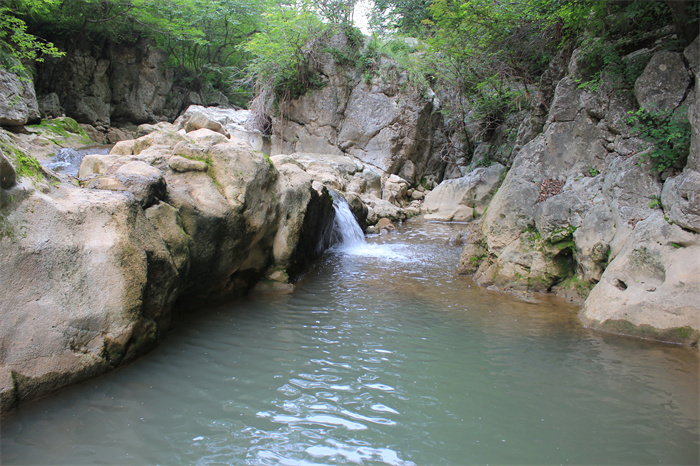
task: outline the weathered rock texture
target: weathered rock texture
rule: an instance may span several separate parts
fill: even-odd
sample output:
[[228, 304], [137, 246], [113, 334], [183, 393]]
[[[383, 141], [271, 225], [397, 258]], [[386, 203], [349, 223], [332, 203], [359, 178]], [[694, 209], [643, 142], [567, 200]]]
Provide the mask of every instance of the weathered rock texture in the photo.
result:
[[[387, 62], [382, 65], [383, 73], [391, 75], [389, 79], [375, 75], [368, 84], [357, 70], [339, 66], [330, 53], [324, 53], [319, 71], [325, 83], [321, 89], [313, 90], [290, 102], [280, 104], [280, 113], [273, 119], [272, 154], [310, 153], [351, 155], [363, 162], [375, 166], [381, 171], [400, 176], [413, 186], [426, 176], [440, 182], [446, 165], [433, 146], [434, 133], [441, 127], [441, 118], [434, 93], [429, 89], [423, 92], [408, 83], [407, 77], [396, 69], [395, 65]], [[347, 41], [342, 34], [332, 39], [334, 47], [349, 48]]]
[[29, 78], [21, 79], [16, 75], [7, 70], [0, 68], [0, 125], [14, 126], [37, 122], [40, 118], [39, 108], [33, 83]]
[[187, 132], [203, 128], [218, 132], [228, 137], [234, 138], [246, 142], [256, 150], [262, 151], [269, 155], [270, 153], [270, 138], [260, 131], [247, 128], [246, 123], [250, 116], [250, 110], [238, 110], [214, 107], [205, 107], [197, 105], [191, 105], [183, 114], [178, 117], [174, 124], [179, 129], [185, 129]]
[[[627, 334], [691, 343], [696, 342], [700, 325], [700, 303], [697, 298], [700, 263], [697, 259], [700, 240], [700, 174], [698, 170], [698, 106], [686, 62], [694, 64], [691, 44], [684, 58], [680, 53], [664, 51], [653, 53], [634, 87], [634, 96], [615, 88], [615, 81], [604, 74], [597, 92], [579, 87], [578, 52], [574, 52], [566, 75], [558, 82], [543, 131], [520, 148], [507, 175], [482, 219], [472, 225], [460, 262], [460, 271], [473, 275], [478, 284], [517, 292], [552, 291], [584, 303], [580, 316], [588, 326]], [[657, 176], [646, 162], [640, 165], [639, 153], [647, 149], [647, 144], [633, 135], [626, 121], [628, 111], [635, 111], [640, 105], [675, 111], [688, 108], [693, 131], [690, 156], [683, 171]]]
[[488, 167], [479, 168], [460, 178], [445, 180], [426, 195], [422, 207], [425, 219], [447, 221], [470, 221], [483, 215], [499, 186], [505, 173], [505, 167], [499, 164], [495, 164]]
[[391, 175], [377, 169], [374, 165], [366, 163], [352, 156], [335, 154], [295, 153], [293, 154], [280, 154], [272, 157], [274, 164], [283, 172], [297, 173], [302, 171], [317, 183], [344, 196], [361, 226], [376, 224], [380, 219], [403, 220], [419, 214], [421, 202], [409, 196], [409, 186], [407, 181], [396, 175]]
[[219, 92], [209, 89], [196, 90], [187, 89], [175, 83], [173, 70], [166, 67], [167, 55], [147, 40], [140, 40], [134, 44], [97, 44], [81, 43], [60, 45], [68, 52], [64, 58], [48, 58], [37, 66], [36, 88], [45, 103], [42, 107], [47, 115], [55, 116], [56, 111], [61, 109], [69, 116], [82, 123], [98, 127], [124, 123], [139, 124], [173, 120], [190, 104], [228, 105], [228, 100]]
[[323, 186], [314, 187], [311, 176], [284, 166], [278, 171], [267, 156], [243, 142], [204, 128], [187, 132], [171, 126], [115, 145], [109, 155], [86, 155], [79, 170], [81, 188], [70, 183], [45, 183], [43, 173], [18, 178], [14, 176], [26, 156], [3, 134], [3, 146], [12, 147], [12, 153], [1, 155], [2, 199], [0, 206], [0, 248], [3, 252], [3, 264], [0, 268], [0, 289], [13, 291], [0, 294], [0, 375], [3, 412], [18, 402], [31, 399], [132, 360], [156, 345], [168, 327], [176, 300], [184, 309], [208, 299], [246, 291], [262, 278], [283, 287], [319, 254], [318, 241], [333, 219], [332, 198]]

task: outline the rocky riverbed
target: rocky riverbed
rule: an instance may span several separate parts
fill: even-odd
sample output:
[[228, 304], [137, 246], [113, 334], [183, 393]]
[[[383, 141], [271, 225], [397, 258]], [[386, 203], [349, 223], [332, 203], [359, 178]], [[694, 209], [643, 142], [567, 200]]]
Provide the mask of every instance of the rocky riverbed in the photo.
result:
[[[322, 251], [333, 214], [331, 189], [347, 199], [360, 224], [390, 231], [391, 223], [422, 214], [433, 220], [465, 222], [460, 272], [472, 275], [477, 284], [531, 298], [534, 293], [553, 292], [581, 305], [580, 320], [594, 329], [696, 346], [700, 327], [700, 114], [695, 96], [700, 92], [698, 40], [683, 53], [647, 50], [648, 62], [630, 97], [614, 92], [613, 83], [604, 79], [597, 90], [580, 88], [576, 52], [552, 74], [552, 100], [544, 112], [538, 107], [523, 121], [511, 156], [487, 167], [455, 166], [440, 158], [440, 99], [433, 93], [419, 93], [381, 82], [342, 81], [333, 62], [326, 63], [328, 86], [290, 102], [284, 117], [272, 122], [271, 136], [250, 129], [245, 111], [192, 105], [172, 124], [148, 115], [149, 123], [118, 130], [81, 126], [69, 117], [40, 120], [35, 90], [2, 71], [0, 92], [22, 103], [1, 110], [0, 151], [0, 278], [2, 321], [0, 352], [1, 411], [133, 360], [161, 342], [175, 314], [220, 298], [257, 289], [287, 291]], [[625, 116], [640, 106], [654, 105], [676, 112], [687, 112], [692, 126], [690, 156], [659, 175], [639, 159], [645, 143], [632, 133]], [[108, 155], [86, 154], [75, 177], [42, 167], [60, 147], [80, 147], [95, 142], [115, 142]], [[109, 141], [93, 139], [113, 135]]]

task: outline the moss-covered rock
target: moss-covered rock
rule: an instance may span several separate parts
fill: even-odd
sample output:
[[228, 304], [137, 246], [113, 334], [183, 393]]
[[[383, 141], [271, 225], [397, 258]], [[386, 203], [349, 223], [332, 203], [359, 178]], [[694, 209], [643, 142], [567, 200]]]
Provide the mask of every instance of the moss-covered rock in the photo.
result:
[[91, 139], [85, 131], [74, 119], [67, 117], [61, 117], [53, 119], [42, 119], [39, 124], [26, 126], [28, 131], [44, 137], [59, 146], [64, 147], [78, 147], [83, 145], [87, 145], [92, 143]]

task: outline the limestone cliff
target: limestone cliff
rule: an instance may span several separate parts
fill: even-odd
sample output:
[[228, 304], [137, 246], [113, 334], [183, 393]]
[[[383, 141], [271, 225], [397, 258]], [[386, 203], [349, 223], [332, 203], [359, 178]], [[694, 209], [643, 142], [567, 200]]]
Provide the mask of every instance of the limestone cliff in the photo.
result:
[[[558, 82], [542, 132], [520, 148], [508, 172], [483, 217], [472, 227], [459, 264], [462, 273], [471, 274], [480, 285], [520, 292], [554, 292], [583, 303], [580, 318], [591, 327], [638, 336], [694, 344], [700, 330], [700, 306], [696, 297], [700, 284], [700, 208], [698, 160], [698, 53], [700, 43], [697, 39], [682, 53], [664, 50], [642, 49], [631, 53], [623, 60], [643, 60], [647, 63], [632, 92], [621, 90], [612, 76], [603, 75], [597, 89], [578, 85], [586, 79], [580, 65], [580, 51], [573, 52], [566, 75]], [[658, 109], [667, 113], [688, 112], [692, 130], [691, 154], [658, 173], [643, 156], [653, 149], [632, 130], [627, 116], [641, 107]]]
[[116, 124], [131, 124], [154, 123], [160, 121], [172, 121], [191, 104], [199, 104], [228, 106], [228, 100], [224, 95], [210, 87], [191, 89], [178, 84], [173, 70], [166, 66], [167, 55], [150, 41], [141, 39], [132, 44], [96, 43], [61, 44], [61, 49], [67, 50], [66, 57], [48, 58], [42, 63], [37, 63], [35, 85], [44, 117], [57, 117], [64, 113], [82, 123], [102, 128]]
[[[272, 117], [272, 154], [308, 153], [344, 155], [352, 156], [382, 172], [398, 175], [413, 186], [428, 178], [431, 183], [442, 181], [446, 164], [435, 148], [435, 140], [440, 137], [442, 122], [438, 100], [431, 89], [422, 89], [413, 85], [399, 66], [387, 57], [381, 57], [381, 73], [368, 75], [347, 64], [339, 64], [331, 53], [326, 52], [319, 55], [319, 72], [322, 85], [297, 98], [279, 103], [279, 111]], [[341, 32], [332, 38], [329, 47], [346, 52], [353, 46]]]

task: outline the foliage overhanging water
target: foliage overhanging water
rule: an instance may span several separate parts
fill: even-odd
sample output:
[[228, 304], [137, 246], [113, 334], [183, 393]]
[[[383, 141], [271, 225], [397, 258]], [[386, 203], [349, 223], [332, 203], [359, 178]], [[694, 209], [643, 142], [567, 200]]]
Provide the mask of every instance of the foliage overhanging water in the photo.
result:
[[478, 288], [454, 273], [460, 249], [445, 242], [460, 226], [420, 223], [393, 235], [372, 238], [368, 244], [329, 252], [290, 296], [255, 296], [181, 321], [159, 349], [128, 367], [20, 409], [2, 424], [2, 461], [6, 464], [329, 464], [472, 464], [476, 463], [561, 464], [698, 464], [698, 352], [684, 348], [593, 333], [582, 328], [575, 318], [575, 309], [560, 302], [528, 303]]

